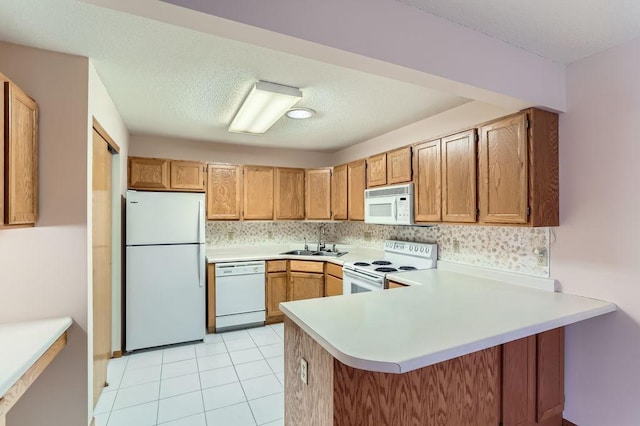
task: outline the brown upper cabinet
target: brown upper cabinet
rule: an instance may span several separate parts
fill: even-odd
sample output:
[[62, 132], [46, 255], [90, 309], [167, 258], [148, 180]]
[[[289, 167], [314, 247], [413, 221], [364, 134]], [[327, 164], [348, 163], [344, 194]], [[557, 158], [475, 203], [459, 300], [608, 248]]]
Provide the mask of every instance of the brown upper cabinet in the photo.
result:
[[220, 164], [208, 164], [207, 205], [207, 218], [211, 220], [239, 220], [242, 215], [242, 167], [238, 165]]
[[300, 220], [305, 218], [305, 169], [287, 168], [275, 168], [275, 219]]
[[387, 184], [387, 153], [383, 153], [367, 158], [366, 161], [367, 183], [367, 187], [372, 187], [379, 186]]
[[347, 166], [348, 174], [348, 219], [364, 221], [364, 192], [366, 185], [366, 164], [364, 159], [349, 163]]
[[476, 222], [476, 148], [477, 134], [475, 129], [446, 137], [441, 139], [442, 159], [442, 220], [448, 222]]
[[306, 200], [305, 204], [306, 208], [306, 218], [313, 220], [327, 220], [331, 219], [331, 176], [332, 172], [330, 168], [324, 168], [322, 169], [312, 169], [306, 170], [306, 188], [305, 192]]
[[348, 170], [347, 164], [333, 167], [332, 188], [331, 201], [333, 217], [334, 220], [348, 220]]
[[414, 220], [417, 222], [435, 222], [441, 220], [441, 142], [439, 138], [437, 140], [425, 142], [414, 146], [413, 150], [414, 154], [413, 161], [414, 185]]
[[558, 114], [535, 109], [529, 109], [521, 112], [483, 125], [480, 129], [480, 138], [478, 164], [478, 191], [479, 219], [481, 223], [500, 224], [526, 224], [532, 226], [559, 226], [558, 171]]
[[387, 184], [396, 184], [408, 182], [412, 181], [412, 150], [411, 146], [401, 148], [386, 153], [387, 163]]
[[244, 166], [243, 177], [244, 197], [243, 201], [244, 207], [243, 219], [254, 220], [270, 220], [274, 218], [274, 168], [263, 166]]
[[0, 121], [2, 129], [0, 133], [0, 221], [0, 225], [34, 225], [38, 217], [38, 106], [36, 102], [0, 72], [0, 81], [3, 85], [3, 94], [0, 98]]
[[205, 185], [206, 166], [202, 162], [186, 161], [171, 161], [170, 169], [171, 181], [171, 188], [178, 190], [185, 190], [204, 191]]
[[133, 189], [163, 191], [173, 191], [204, 192], [205, 188], [205, 181], [206, 167], [204, 163], [192, 161], [184, 161], [156, 158], [128, 157], [128, 188]]

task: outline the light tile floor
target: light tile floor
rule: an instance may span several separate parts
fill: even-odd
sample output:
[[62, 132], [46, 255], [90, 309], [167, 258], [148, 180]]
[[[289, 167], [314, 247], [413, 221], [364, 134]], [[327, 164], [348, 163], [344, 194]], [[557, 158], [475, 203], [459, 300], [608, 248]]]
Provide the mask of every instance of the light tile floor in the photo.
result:
[[204, 343], [184, 345], [134, 354], [110, 361], [108, 368], [108, 381], [110, 385], [103, 392], [94, 411], [97, 426], [225, 426], [284, 425], [284, 358], [284, 334], [283, 323], [269, 326], [206, 336]]

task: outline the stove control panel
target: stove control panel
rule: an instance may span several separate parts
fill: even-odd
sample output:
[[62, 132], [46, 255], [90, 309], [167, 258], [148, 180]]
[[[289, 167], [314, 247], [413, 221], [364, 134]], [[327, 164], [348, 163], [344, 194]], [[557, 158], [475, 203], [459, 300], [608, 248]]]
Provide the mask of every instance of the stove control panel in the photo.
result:
[[385, 251], [393, 253], [402, 254], [433, 259], [437, 259], [437, 244], [433, 243], [407, 242], [392, 240], [387, 240], [384, 247]]

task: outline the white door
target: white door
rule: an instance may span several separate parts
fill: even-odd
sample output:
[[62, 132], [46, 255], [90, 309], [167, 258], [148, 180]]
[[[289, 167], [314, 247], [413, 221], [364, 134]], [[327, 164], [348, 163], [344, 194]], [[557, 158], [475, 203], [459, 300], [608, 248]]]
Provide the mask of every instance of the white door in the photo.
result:
[[126, 278], [126, 351], [163, 345], [203, 339], [205, 334], [205, 299], [204, 272], [201, 266], [201, 244], [196, 244], [184, 245], [142, 246], [126, 248], [127, 263]]
[[127, 227], [126, 246], [136, 245], [171, 244], [192, 243], [203, 243], [205, 239], [204, 194], [194, 193], [179, 193], [127, 191], [127, 206], [126, 213]]

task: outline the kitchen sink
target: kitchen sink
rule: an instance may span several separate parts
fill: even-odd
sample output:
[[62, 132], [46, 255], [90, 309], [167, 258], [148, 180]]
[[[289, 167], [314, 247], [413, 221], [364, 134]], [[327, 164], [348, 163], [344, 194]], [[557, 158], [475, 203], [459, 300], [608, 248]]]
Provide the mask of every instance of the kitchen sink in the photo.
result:
[[292, 250], [279, 254], [284, 255], [294, 255], [311, 256], [334, 257], [339, 257], [343, 255], [347, 254], [347, 252], [327, 251], [321, 251], [299, 250]]
[[279, 254], [284, 255], [304, 255], [306, 256], [317, 255], [321, 252], [306, 250], [293, 250]]

